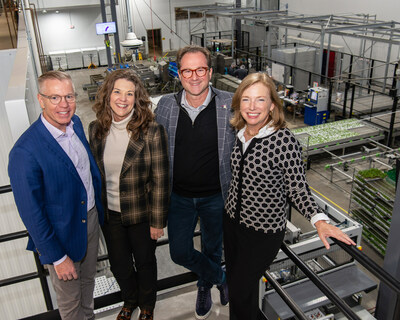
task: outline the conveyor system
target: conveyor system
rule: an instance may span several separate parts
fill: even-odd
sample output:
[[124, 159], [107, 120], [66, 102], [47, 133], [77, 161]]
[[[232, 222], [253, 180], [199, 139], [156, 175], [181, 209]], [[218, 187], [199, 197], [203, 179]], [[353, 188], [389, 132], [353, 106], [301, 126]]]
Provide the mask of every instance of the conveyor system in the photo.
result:
[[[365, 310], [351, 297], [362, 292], [368, 292], [376, 288], [377, 284], [366, 275], [358, 266], [351, 255], [345, 252], [341, 247], [330, 240], [331, 248], [326, 250], [319, 238], [316, 230], [304, 233], [290, 223], [287, 229], [284, 242], [315, 272], [325, 281], [338, 296], [350, 304], [356, 314], [362, 315], [361, 319], [376, 319]], [[320, 313], [328, 316], [333, 309], [329, 300], [299, 269], [292, 260], [288, 258], [281, 249], [270, 268], [270, 272], [276, 280], [280, 283], [290, 296], [304, 312], [309, 314]], [[294, 314], [273, 289], [262, 281], [260, 281], [260, 308], [268, 319], [278, 318], [283, 319], [293, 319]], [[359, 245], [361, 241], [362, 231], [362, 225], [352, 219], [332, 206], [323, 199], [313, 194], [314, 199], [331, 219], [331, 223], [336, 225]], [[320, 319], [337, 319], [332, 317], [328, 318], [323, 317]]]

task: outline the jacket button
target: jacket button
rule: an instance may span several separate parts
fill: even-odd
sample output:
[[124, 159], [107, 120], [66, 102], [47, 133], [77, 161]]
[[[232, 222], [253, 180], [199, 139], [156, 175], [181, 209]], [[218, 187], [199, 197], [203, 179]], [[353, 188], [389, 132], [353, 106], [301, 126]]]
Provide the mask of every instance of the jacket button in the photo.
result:
[[82, 223], [86, 223], [86, 220], [84, 219], [82, 219]]
[[126, 192], [124, 191], [120, 193], [122, 194], [120, 195], [125, 196], [126, 194]]
[[81, 204], [84, 205], [85, 203], [85, 201], [81, 201]]

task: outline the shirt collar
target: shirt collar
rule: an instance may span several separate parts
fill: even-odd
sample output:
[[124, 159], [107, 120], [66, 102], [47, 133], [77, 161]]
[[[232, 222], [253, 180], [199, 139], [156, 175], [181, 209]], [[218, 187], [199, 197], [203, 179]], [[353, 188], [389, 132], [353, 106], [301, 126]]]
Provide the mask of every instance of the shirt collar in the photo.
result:
[[185, 107], [186, 108], [194, 109], [198, 109], [206, 107], [211, 102], [212, 98], [212, 91], [211, 86], [207, 87], [209, 88], [208, 93], [203, 103], [197, 108], [195, 108], [189, 104], [186, 98], [186, 91], [187, 90], [183, 89], [181, 99], [181, 105]]
[[41, 120], [44, 125], [53, 137], [57, 140], [59, 137], [64, 136], [70, 136], [73, 134], [74, 134], [73, 126], [74, 124], [72, 120], [69, 123], [66, 128], [66, 132], [64, 132], [51, 124], [46, 120], [42, 112], [41, 116]]
[[[263, 138], [268, 136], [272, 134], [272, 133], [276, 131], [275, 127], [271, 124], [273, 124], [273, 121], [271, 120], [263, 127], [259, 130], [258, 134], [249, 140], [247, 142], [251, 141], [254, 138]], [[242, 143], [246, 143], [246, 142], [244, 135], [245, 130], [247, 126], [246, 126], [240, 130], [237, 135], [239, 139]]]

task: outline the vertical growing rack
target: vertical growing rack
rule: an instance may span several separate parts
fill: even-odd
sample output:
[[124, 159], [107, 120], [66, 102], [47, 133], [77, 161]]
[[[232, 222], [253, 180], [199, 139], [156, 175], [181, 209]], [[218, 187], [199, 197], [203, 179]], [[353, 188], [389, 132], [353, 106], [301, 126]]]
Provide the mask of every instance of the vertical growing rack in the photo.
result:
[[[354, 176], [350, 207], [350, 215], [364, 225], [362, 233], [364, 240], [368, 242], [375, 250], [383, 256], [385, 255], [393, 209], [395, 196], [395, 183], [382, 171], [374, 168], [369, 170], [360, 171]], [[375, 170], [379, 177], [371, 178], [367, 178], [365, 174], [371, 170]]]

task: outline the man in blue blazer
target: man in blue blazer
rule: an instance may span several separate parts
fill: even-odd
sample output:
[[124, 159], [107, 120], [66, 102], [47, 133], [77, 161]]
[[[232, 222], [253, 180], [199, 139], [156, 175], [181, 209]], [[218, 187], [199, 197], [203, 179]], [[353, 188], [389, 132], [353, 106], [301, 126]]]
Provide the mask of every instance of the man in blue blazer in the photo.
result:
[[75, 115], [76, 103], [76, 96], [72, 80], [68, 74], [60, 71], [49, 71], [38, 78], [39, 92], [37, 96], [42, 109], [42, 115], [21, 136], [10, 152], [8, 170], [16, 204], [22, 219], [29, 233], [28, 250], [36, 251], [42, 263], [48, 265], [51, 280], [56, 291], [59, 310], [62, 319], [94, 319], [93, 306], [93, 295], [99, 237], [99, 224], [103, 223], [104, 216], [101, 204], [101, 182], [100, 173], [88, 145], [80, 119]]

